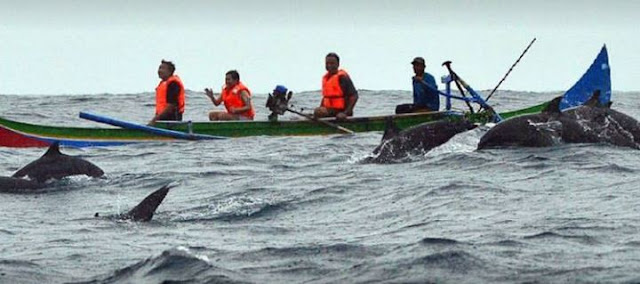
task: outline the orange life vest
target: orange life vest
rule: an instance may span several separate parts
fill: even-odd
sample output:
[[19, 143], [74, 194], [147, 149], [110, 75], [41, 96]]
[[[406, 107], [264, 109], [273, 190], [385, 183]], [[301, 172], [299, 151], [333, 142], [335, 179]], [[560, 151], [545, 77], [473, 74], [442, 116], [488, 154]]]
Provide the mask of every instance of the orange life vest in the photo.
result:
[[166, 80], [161, 81], [156, 88], [156, 115], [162, 113], [167, 106], [167, 88], [170, 83], [175, 82], [179, 85], [180, 89], [178, 100], [178, 112], [182, 114], [185, 108], [185, 89], [183, 84], [180, 78], [176, 75], [173, 75]]
[[[242, 82], [238, 82], [234, 87], [230, 88], [223, 86], [221, 94], [226, 109], [229, 114], [231, 107], [237, 108], [241, 108], [245, 106], [245, 104], [241, 96], [241, 91], [246, 91], [251, 98], [251, 92]], [[243, 116], [244, 116], [253, 120], [255, 113], [254, 107], [252, 103], [248, 111], [237, 114]]]
[[328, 72], [323, 76], [322, 81], [322, 96], [323, 94], [322, 106], [328, 108], [339, 110], [345, 110], [345, 97], [342, 88], [340, 87], [339, 78], [342, 76], [348, 76], [347, 72], [341, 69], [337, 73], [332, 75]]

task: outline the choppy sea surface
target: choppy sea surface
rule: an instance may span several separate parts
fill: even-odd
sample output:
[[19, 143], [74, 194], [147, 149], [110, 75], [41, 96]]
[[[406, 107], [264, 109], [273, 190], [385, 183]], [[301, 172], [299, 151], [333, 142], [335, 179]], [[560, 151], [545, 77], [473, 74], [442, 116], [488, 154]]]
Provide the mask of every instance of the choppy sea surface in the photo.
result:
[[[54, 182], [47, 191], [35, 194], [0, 194], [0, 283], [431, 283], [640, 283], [640, 151], [600, 144], [579, 144], [537, 149], [474, 150], [486, 126], [455, 136], [451, 141], [425, 154], [412, 157], [409, 162], [392, 164], [369, 164], [361, 162], [379, 143], [382, 133], [376, 132], [348, 136], [286, 137], [254, 137], [200, 142], [156, 143], [83, 149], [63, 148], [62, 152], [88, 159], [106, 172], [105, 178], [72, 177]], [[146, 124], [153, 112], [153, 94], [102, 94], [65, 96], [0, 96], [0, 116], [39, 124], [101, 126], [78, 118], [78, 111], [89, 111]], [[167, 183], [175, 184], [151, 222], [140, 223], [93, 217], [97, 211], [102, 217], [128, 211], [150, 193]], [[356, 116], [392, 113], [396, 103], [409, 102], [412, 95], [406, 91], [361, 91]], [[560, 92], [545, 93], [502, 91], [490, 99], [497, 110], [505, 111], [536, 104], [557, 96]], [[0, 175], [7, 176], [43, 154], [45, 149], [0, 148]], [[613, 108], [640, 119], [639, 92], [613, 92]], [[212, 106], [202, 93], [189, 92], [185, 120], [204, 120]], [[318, 92], [294, 94], [293, 104], [310, 110], [320, 102]], [[259, 119], [266, 120], [265, 94], [254, 95]], [[301, 119], [292, 114], [280, 119]]]

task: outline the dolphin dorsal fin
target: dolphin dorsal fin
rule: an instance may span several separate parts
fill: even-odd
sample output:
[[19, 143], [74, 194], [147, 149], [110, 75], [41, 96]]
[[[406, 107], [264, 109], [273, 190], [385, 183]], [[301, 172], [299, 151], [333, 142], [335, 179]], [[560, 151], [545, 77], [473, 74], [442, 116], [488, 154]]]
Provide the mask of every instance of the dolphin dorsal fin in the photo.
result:
[[173, 188], [175, 185], [168, 184], [155, 191], [149, 195], [142, 201], [136, 206], [127, 213], [120, 217], [123, 219], [128, 219], [134, 221], [150, 221], [159, 205], [160, 205], [171, 188]]
[[47, 151], [43, 156], [48, 156], [61, 155], [61, 153], [59, 149], [59, 142], [57, 141], [53, 143], [52, 143]]
[[561, 113], [560, 108], [560, 103], [563, 97], [561, 96], [559, 96], [550, 101], [548, 105], [541, 111], [544, 113]]
[[392, 117], [387, 117], [385, 120], [385, 128], [384, 133], [381, 141], [385, 141], [390, 139], [396, 136], [400, 131], [400, 130], [394, 122]]
[[598, 89], [599, 90], [595, 90], [591, 97], [584, 103], [585, 106], [596, 107], [600, 106], [599, 98], [600, 98], [601, 91]]

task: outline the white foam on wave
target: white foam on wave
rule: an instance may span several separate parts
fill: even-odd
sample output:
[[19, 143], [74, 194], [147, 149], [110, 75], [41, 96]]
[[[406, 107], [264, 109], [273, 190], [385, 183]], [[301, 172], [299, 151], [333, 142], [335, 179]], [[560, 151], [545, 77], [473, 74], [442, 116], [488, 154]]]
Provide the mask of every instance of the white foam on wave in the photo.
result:
[[192, 256], [196, 258], [209, 264], [211, 264], [211, 262], [207, 255], [196, 254], [192, 252], [191, 251], [190, 249], [184, 246], [179, 246], [175, 248], [177, 249], [175, 250], [180, 251], [190, 256]]
[[218, 201], [214, 204], [209, 205], [210, 213], [216, 215], [222, 215], [249, 216], [262, 210], [264, 207], [274, 203], [272, 200], [268, 200], [261, 198], [257, 197], [245, 196], [234, 196], [227, 199]]

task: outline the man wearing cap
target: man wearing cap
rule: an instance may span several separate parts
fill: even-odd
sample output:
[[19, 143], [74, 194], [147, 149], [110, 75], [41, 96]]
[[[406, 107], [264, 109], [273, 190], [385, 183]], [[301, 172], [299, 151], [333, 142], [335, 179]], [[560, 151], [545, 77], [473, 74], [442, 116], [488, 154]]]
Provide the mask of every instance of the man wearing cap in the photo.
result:
[[333, 52], [326, 55], [325, 60], [325, 68], [327, 72], [322, 79], [322, 92], [323, 98], [319, 107], [314, 110], [314, 117], [327, 117], [334, 116], [339, 120], [343, 120], [353, 115], [353, 109], [358, 99], [358, 94], [356, 89], [347, 72], [339, 68], [339, 56]]
[[398, 105], [396, 108], [396, 113], [422, 112], [429, 111], [438, 111], [440, 103], [439, 95], [437, 91], [437, 85], [434, 77], [430, 74], [425, 72], [425, 66], [426, 68], [425, 60], [421, 57], [415, 57], [411, 63], [415, 74], [412, 79], [413, 81], [413, 105]]

